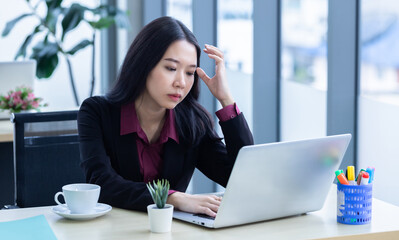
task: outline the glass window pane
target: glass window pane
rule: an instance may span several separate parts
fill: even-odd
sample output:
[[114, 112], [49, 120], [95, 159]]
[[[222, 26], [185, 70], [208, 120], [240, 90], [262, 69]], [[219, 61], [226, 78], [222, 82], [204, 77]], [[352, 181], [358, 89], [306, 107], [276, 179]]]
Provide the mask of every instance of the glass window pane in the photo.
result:
[[226, 69], [227, 78], [229, 82], [229, 86], [233, 96], [240, 110], [244, 113], [250, 128], [252, 131], [252, 84], [253, 62], [253, 20], [252, 16], [253, 12], [253, 2], [248, 0], [218, 0], [217, 21], [217, 46], [223, 51]]
[[281, 41], [282, 41], [281, 64], [281, 140], [290, 140], [313, 137], [318, 137], [326, 135], [326, 111], [327, 89], [327, 32], [328, 0], [282, 0]]
[[366, 1], [362, 0], [361, 28], [361, 90], [362, 94], [366, 94], [387, 102], [398, 103], [399, 98], [397, 98], [399, 91], [399, 46], [398, 42], [399, 36], [399, 2], [394, 0], [372, 1]]
[[359, 105], [358, 118], [358, 166], [362, 168], [371, 166], [375, 167], [377, 176], [373, 189], [373, 197], [375, 197], [399, 206], [399, 192], [391, 189], [398, 189], [399, 184], [394, 177], [399, 166], [399, 153], [395, 144], [399, 138], [399, 46], [398, 42], [399, 36], [399, 2], [395, 0], [382, 0], [378, 1], [370, 0], [361, 0], [361, 7], [360, 42], [361, 68], [360, 83], [361, 89], [358, 101]]
[[171, 16], [179, 20], [183, 23], [192, 31], [193, 31], [193, 23], [192, 18], [193, 20], [192, 13], [192, 0], [167, 0], [166, 11], [168, 16]]

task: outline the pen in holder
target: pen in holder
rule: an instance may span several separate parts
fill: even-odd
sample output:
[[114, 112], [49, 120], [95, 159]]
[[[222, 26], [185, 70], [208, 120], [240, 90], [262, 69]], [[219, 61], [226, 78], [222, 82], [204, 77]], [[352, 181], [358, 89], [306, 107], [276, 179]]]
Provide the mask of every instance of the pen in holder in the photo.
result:
[[337, 221], [344, 224], [350, 224], [355, 225], [366, 224], [371, 222], [372, 212], [372, 183], [365, 185], [344, 185], [337, 182]]

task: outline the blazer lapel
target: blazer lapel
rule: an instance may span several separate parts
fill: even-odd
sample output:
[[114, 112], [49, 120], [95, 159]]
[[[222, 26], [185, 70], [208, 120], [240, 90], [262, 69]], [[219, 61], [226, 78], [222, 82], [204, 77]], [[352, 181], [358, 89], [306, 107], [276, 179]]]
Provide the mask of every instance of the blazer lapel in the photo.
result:
[[174, 140], [170, 139], [165, 143], [164, 147], [163, 164], [161, 178], [168, 179], [170, 182], [171, 186], [175, 186], [184, 169], [184, 159], [185, 151], [182, 145], [177, 143]]
[[133, 133], [119, 136], [117, 146], [118, 163], [119, 167], [120, 175], [126, 179], [137, 181], [142, 181], [143, 177], [140, 172], [140, 167], [137, 150], [135, 134]]
[[115, 167], [119, 169], [119, 173], [123, 178], [135, 181], [142, 181], [143, 177], [140, 172], [140, 167], [137, 150], [135, 133], [132, 133], [124, 135], [120, 135], [120, 122], [121, 108], [120, 107], [112, 109], [111, 116], [113, 117], [112, 122], [113, 132], [115, 141], [114, 146], [115, 153], [117, 157], [117, 162]]

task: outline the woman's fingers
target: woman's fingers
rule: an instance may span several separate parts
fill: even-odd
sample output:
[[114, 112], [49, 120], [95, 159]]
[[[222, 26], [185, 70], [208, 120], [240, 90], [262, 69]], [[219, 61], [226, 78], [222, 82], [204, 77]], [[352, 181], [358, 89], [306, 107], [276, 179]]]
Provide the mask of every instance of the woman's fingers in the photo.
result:
[[[208, 76], [202, 68], [198, 67], [197, 68], [197, 73], [200, 78], [208, 85], [208, 83], [213, 77], [212, 78]], [[218, 63], [224, 62], [223, 61], [223, 59], [213, 54], [208, 54], [209, 57], [215, 60], [216, 64], [218, 67], [218, 68], [222, 69], [224, 68], [220, 68], [220, 66], [225, 66]]]
[[210, 216], [215, 217], [220, 205], [220, 201], [216, 196], [210, 195], [208, 196], [200, 196], [199, 212]]
[[222, 198], [214, 195], [211, 195], [209, 201], [209, 202], [218, 206], [220, 205], [222, 199], [220, 199]]
[[[221, 202], [218, 197], [214, 196], [210, 196], [210, 197], [206, 203], [206, 207], [212, 212], [210, 216], [213, 216], [213, 212], [216, 217], [216, 213], [217, 213]], [[208, 211], [207, 211], [208, 213], [206, 213], [206, 214], [210, 215], [208, 214], [210, 212]]]
[[210, 216], [215, 217], [218, 211], [219, 207], [219, 205], [216, 205], [208, 202], [208, 203], [203, 204], [200, 208], [199, 212], [203, 214], [209, 215]]
[[211, 78], [204, 72], [204, 70], [199, 67], [198, 66], [196, 70], [198, 75], [207, 85], [208, 83], [209, 82]]
[[223, 58], [224, 56], [223, 52], [219, 49], [216, 47], [211, 45], [205, 44], [205, 48], [204, 51], [209, 54], [213, 54], [219, 56], [217, 57]]
[[216, 47], [211, 45], [205, 44], [204, 52], [208, 55], [208, 57], [215, 60], [215, 74], [213, 77], [209, 77], [201, 68], [197, 68], [197, 73], [200, 78], [204, 81], [213, 95], [221, 104], [224, 107], [233, 103], [234, 101], [229, 90], [227, 81], [226, 76], [224, 60], [223, 58], [224, 56], [222, 51]]
[[215, 60], [215, 61], [217, 65], [225, 60], [222, 59], [222, 58], [214, 54], [208, 54], [209, 57]]
[[221, 198], [214, 195], [193, 195], [177, 192], [170, 195], [167, 202], [175, 206], [175, 208], [184, 211], [194, 213], [198, 213], [205, 214], [210, 216], [215, 217], [220, 205]]
[[204, 210], [203, 214], [205, 214], [212, 217], [216, 217], [216, 212], [211, 210], [210, 208], [204, 208]]
[[209, 205], [207, 207], [214, 212], [217, 213], [219, 208], [219, 205], [214, 204], [210, 203], [206, 204]]

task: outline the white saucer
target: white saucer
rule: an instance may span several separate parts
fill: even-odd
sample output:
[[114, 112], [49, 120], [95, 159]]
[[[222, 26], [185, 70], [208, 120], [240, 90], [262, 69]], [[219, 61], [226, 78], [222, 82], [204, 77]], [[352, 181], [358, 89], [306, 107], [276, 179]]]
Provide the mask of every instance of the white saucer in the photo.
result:
[[92, 213], [81, 214], [77, 214], [71, 213], [71, 212], [65, 204], [61, 205], [58, 205], [52, 208], [52, 211], [57, 214], [61, 216], [69, 219], [80, 220], [86, 220], [95, 218], [103, 215], [110, 211], [112, 208], [111, 206], [103, 203], [97, 203], [97, 204]]

